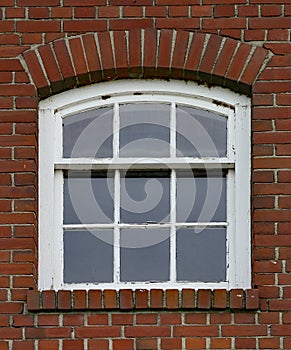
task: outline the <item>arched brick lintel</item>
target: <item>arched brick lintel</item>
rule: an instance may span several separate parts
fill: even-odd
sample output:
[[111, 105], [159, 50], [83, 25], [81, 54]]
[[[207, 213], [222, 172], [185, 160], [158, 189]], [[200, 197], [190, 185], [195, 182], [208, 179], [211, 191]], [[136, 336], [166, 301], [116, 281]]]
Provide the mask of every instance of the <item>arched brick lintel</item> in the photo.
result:
[[213, 34], [175, 30], [160, 30], [146, 29], [142, 30], [118, 31], [82, 34], [74, 37], [59, 39], [51, 43], [26, 51], [23, 55], [24, 61], [32, 80], [36, 87], [40, 98], [45, 98], [57, 93], [76, 87], [104, 81], [131, 78], [146, 78], [181, 79], [222, 86], [241, 93], [250, 95], [252, 87], [266, 61], [268, 54], [267, 50]]

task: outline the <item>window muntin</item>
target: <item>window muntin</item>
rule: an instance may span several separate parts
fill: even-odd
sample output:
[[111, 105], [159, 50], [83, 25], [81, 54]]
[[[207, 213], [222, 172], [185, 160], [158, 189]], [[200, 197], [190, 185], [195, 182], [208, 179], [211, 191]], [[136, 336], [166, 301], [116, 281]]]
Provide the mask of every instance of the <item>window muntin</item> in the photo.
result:
[[[56, 288], [104, 288], [113, 286], [117, 288], [130, 287], [170, 287], [181, 288], [185, 286], [213, 288], [228, 288], [236, 286], [248, 286], [250, 281], [243, 277], [238, 279], [235, 265], [240, 259], [236, 243], [237, 227], [233, 208], [235, 205], [238, 191], [234, 188], [237, 164], [235, 157], [236, 139], [234, 124], [234, 115], [238, 116], [238, 107], [220, 107], [208, 101], [202, 101], [180, 95], [152, 93], [142, 93], [142, 98], [131, 93], [106, 99], [106, 106], [95, 99], [88, 110], [88, 102], [78, 105], [77, 114], [70, 104], [58, 113], [55, 133], [58, 140], [54, 158], [55, 186], [58, 197], [66, 187], [66, 181], [72, 181], [73, 188], [79, 186], [79, 192], [86, 193], [80, 184], [76, 185], [76, 180], [93, 182], [93, 192], [100, 191], [99, 198], [104, 196], [105, 204], [95, 199], [99, 212], [104, 213], [104, 205], [109, 214], [105, 220], [96, 214], [97, 221], [90, 211], [86, 213], [86, 199], [79, 195], [79, 206], [87, 215], [87, 219], [69, 220], [67, 215], [64, 222], [64, 240], [59, 227], [63, 225], [62, 218], [58, 218], [58, 237], [59, 253], [55, 254], [61, 266], [65, 266], [64, 272], [58, 270], [54, 279]], [[94, 240], [97, 252], [107, 231], [109, 240], [113, 234], [113, 249], [107, 253], [112, 259], [111, 264], [106, 265], [107, 277], [100, 276], [99, 283], [95, 285], [91, 275], [78, 277], [73, 268], [76, 264], [76, 254], [70, 254], [66, 242], [74, 252], [73, 235], [79, 240], [81, 232], [85, 233], [84, 242]], [[77, 147], [77, 158], [74, 153], [76, 147], [71, 147], [71, 154], [62, 151], [63, 147], [59, 141], [62, 136], [62, 122], [65, 129], [70, 123], [70, 118], [82, 124], [82, 120], [90, 119], [93, 124], [101, 117], [104, 111], [113, 126], [107, 125], [100, 145], [99, 129], [94, 137], [98, 139], [98, 146], [102, 149], [104, 142], [109, 153], [87, 152], [86, 147]], [[145, 185], [149, 179], [155, 185], [153, 193], [157, 193], [159, 187], [164, 195], [163, 204], [164, 213], [158, 210], [149, 215], [126, 214], [122, 207], [129, 202], [124, 183], [128, 182], [132, 197], [136, 197], [133, 205], [140, 202], [144, 191], [140, 190], [140, 185]], [[163, 236], [164, 240], [144, 247], [124, 248], [123, 243], [134, 237], [141, 243], [144, 232], [149, 232], [149, 237]], [[194, 119], [195, 132], [190, 133], [190, 143], [198, 139], [199, 152], [183, 145], [179, 140], [181, 131], [190, 130], [187, 118]], [[198, 189], [198, 198], [194, 199], [194, 206], [186, 216], [182, 205], [186, 206], [182, 199], [188, 185], [193, 188], [193, 182]], [[139, 260], [139, 253], [143, 257], [155, 255], [157, 269], [145, 263], [144, 259]], [[145, 124], [147, 133], [134, 125], [134, 118], [138, 118], [139, 106], [142, 111], [140, 121]], [[147, 135], [151, 136], [139, 147], [132, 147], [137, 140], [136, 135]], [[215, 260], [217, 269], [212, 269], [209, 260], [202, 262], [207, 255], [207, 246]], [[161, 153], [152, 155], [152, 139], [156, 139], [161, 146]], [[186, 269], [187, 261], [191, 264], [202, 264], [197, 271], [203, 271], [202, 275]], [[201, 246], [196, 255], [186, 257], [191, 247], [195, 246], [196, 242]], [[103, 173], [110, 170], [109, 187], [105, 192], [104, 186], [98, 185], [107, 181]], [[150, 117], [146, 120], [147, 111], [151, 116], [156, 108], [159, 112], [159, 117]], [[249, 249], [249, 234], [246, 234], [244, 245]], [[135, 272], [130, 266], [139, 267], [144, 273]], [[248, 251], [242, 256], [249, 263]], [[130, 112], [127, 121], [125, 115], [126, 107]], [[214, 194], [218, 187], [219, 191], [218, 201]], [[65, 209], [69, 199], [64, 195]], [[153, 124], [161, 127], [158, 131], [153, 128]], [[62, 204], [58, 203], [54, 206], [62, 209]], [[103, 234], [102, 240], [93, 238]], [[123, 148], [128, 148], [128, 153], [123, 153]], [[189, 148], [194, 156], [189, 158]], [[86, 261], [83, 261], [83, 269], [86, 269]], [[216, 235], [214, 239], [209, 238], [211, 234]], [[88, 123], [85, 127], [91, 131]]]

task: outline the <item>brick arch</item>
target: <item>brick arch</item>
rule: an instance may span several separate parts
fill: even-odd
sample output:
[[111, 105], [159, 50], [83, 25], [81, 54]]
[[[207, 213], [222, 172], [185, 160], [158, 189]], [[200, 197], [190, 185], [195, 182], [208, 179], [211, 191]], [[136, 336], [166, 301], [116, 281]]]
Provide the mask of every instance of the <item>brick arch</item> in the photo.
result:
[[104, 81], [127, 78], [152, 78], [192, 80], [197, 82], [223, 86], [245, 94], [250, 94], [254, 83], [264, 64], [268, 55], [267, 50], [217, 35], [179, 30], [160, 30], [147, 29], [141, 30], [116, 31], [84, 34], [72, 37], [59, 39], [51, 43], [39, 46], [24, 53], [23, 58], [29, 73], [37, 89], [40, 98], [45, 98], [53, 94], [84, 85]]

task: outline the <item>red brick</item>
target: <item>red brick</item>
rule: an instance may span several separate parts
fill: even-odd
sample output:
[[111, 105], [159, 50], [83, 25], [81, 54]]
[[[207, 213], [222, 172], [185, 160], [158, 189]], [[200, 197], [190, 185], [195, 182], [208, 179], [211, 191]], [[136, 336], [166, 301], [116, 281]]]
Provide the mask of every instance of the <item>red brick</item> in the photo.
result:
[[205, 324], [206, 322], [206, 314], [196, 313], [186, 313], [185, 316], [185, 323], [188, 324]]
[[177, 350], [182, 348], [182, 339], [176, 338], [162, 338], [161, 341], [161, 349], [165, 350], [176, 349], [178, 349]]
[[77, 290], [73, 292], [73, 305], [74, 309], [86, 309], [87, 305], [87, 298], [86, 291], [84, 290]]
[[83, 20], [68, 20], [64, 21], [64, 31], [67, 32], [75, 32], [79, 33], [84, 32], [103, 31], [106, 30], [106, 21], [96, 20], [87, 20], [81, 19]]
[[210, 309], [211, 307], [211, 291], [209, 290], [198, 290], [198, 294], [197, 307], [200, 309]]
[[75, 331], [76, 337], [77, 338], [105, 338], [116, 337], [120, 337], [121, 333], [120, 335], [121, 330], [119, 326], [109, 326], [111, 327], [105, 326], [93, 326], [91, 327], [85, 326], [83, 327], [76, 327]]
[[[108, 324], [108, 315], [106, 314], [91, 314], [93, 315], [88, 315], [88, 325], [104, 325]], [[115, 324], [113, 321], [112, 324]], [[83, 320], [84, 322], [84, 319]]]
[[189, 29], [193, 30], [194, 29], [198, 29], [200, 26], [199, 19], [197, 18], [183, 18], [182, 22], [180, 18], [157, 18], [156, 21], [156, 28], [161, 29], [169, 29], [176, 28]]
[[217, 56], [220, 46], [221, 46], [222, 38], [215, 36], [211, 36], [206, 47], [204, 57], [203, 55], [202, 60], [199, 69], [200, 72], [211, 73], [213, 69], [213, 66]]
[[57, 340], [40, 340], [39, 343], [39, 350], [58, 350], [59, 346], [59, 341]]
[[235, 338], [235, 343], [236, 349], [254, 349], [256, 346], [256, 339], [254, 338], [237, 338], [236, 340]]
[[42, 87], [47, 86], [48, 84], [48, 82], [41, 67], [38, 59], [35, 53], [36, 52], [30, 51], [26, 53], [25, 52], [24, 57], [25, 59], [29, 69], [30, 69], [34, 81], [39, 88]]
[[127, 51], [126, 33], [121, 31], [122, 32], [115, 32], [114, 35], [114, 47], [116, 67], [118, 72], [118, 76], [125, 78], [129, 77], [128, 76], [128, 72]]
[[60, 30], [60, 21], [55, 20], [53, 21], [49, 20], [45, 20], [41, 21], [33, 20], [25, 21], [21, 20], [16, 22], [16, 29], [18, 32], [27, 33], [42, 33], [55, 32], [59, 32]]
[[[82, 314], [64, 314], [63, 317], [63, 322], [64, 326], [80, 326], [84, 325], [84, 315]], [[88, 317], [89, 320], [90, 316], [90, 314]], [[88, 324], [90, 324], [89, 321]]]
[[167, 290], [166, 293], [166, 305], [167, 309], [178, 309], [179, 307], [179, 291], [177, 290]]
[[88, 70], [85, 58], [81, 41], [78, 37], [74, 39], [70, 39], [69, 41], [69, 45], [73, 62], [74, 69], [76, 73], [79, 77], [79, 82], [83, 84], [84, 83], [89, 83], [88, 77], [86, 78], [82, 78], [81, 75], [87, 74]]
[[113, 342], [113, 350], [127, 350], [134, 349], [134, 340], [132, 339], [114, 339]]
[[146, 309], [148, 306], [148, 294], [149, 294], [147, 290], [143, 289], [137, 289], [135, 292], [135, 308], [140, 309]]
[[89, 290], [88, 293], [88, 303], [89, 309], [101, 309], [102, 307], [102, 294], [101, 290]]
[[62, 78], [54, 56], [50, 46], [48, 46], [50, 45], [40, 46], [39, 51], [40, 55], [42, 59], [43, 64], [46, 70], [46, 73], [51, 83], [52, 82], [56, 82], [61, 80]]
[[222, 328], [222, 336], [240, 337], [241, 336], [263, 336], [267, 335], [267, 327], [262, 325], [223, 325]]
[[36, 8], [38, 7], [31, 7], [33, 8], [29, 8], [28, 13], [28, 17], [32, 19], [45, 19], [49, 18], [49, 9], [46, 7]]
[[[206, 36], [202, 33], [195, 33], [193, 37], [191, 45], [186, 64], [185, 65], [185, 69], [191, 71], [197, 71], [200, 60], [201, 55]], [[193, 74], [193, 73], [194, 72], [190, 73]]]
[[148, 326], [142, 325], [144, 326], [129, 326], [125, 327], [125, 337], [134, 337], [132, 338], [141, 337], [169, 337], [171, 333], [171, 330], [169, 326]]
[[228, 71], [226, 75], [226, 78], [233, 80], [237, 80], [243, 69], [247, 59], [250, 53], [250, 48], [249, 46], [245, 44], [241, 44], [238, 49], [235, 55]]
[[192, 289], [183, 289], [182, 292], [182, 308], [194, 308], [195, 306], [195, 291]]
[[102, 65], [104, 71], [108, 71], [107, 77], [109, 78], [113, 76], [115, 74], [114, 69], [114, 65], [113, 52], [110, 37], [108, 32], [103, 32], [105, 33], [99, 33], [98, 36], [98, 40], [100, 48]]
[[103, 294], [104, 306], [105, 309], [113, 309], [117, 307], [117, 295], [115, 290], [104, 290]]
[[90, 340], [89, 338], [88, 345], [88, 349], [91, 350], [108, 350], [109, 348], [109, 344], [108, 340], [102, 339], [94, 340]]
[[143, 15], [143, 8], [139, 6], [124, 6], [123, 9], [123, 17], [134, 17], [134, 18], [138, 17], [142, 17]]
[[98, 17], [101, 18], [118, 18], [119, 16], [119, 7], [115, 6], [99, 6], [98, 9]]
[[214, 9], [214, 17], [234, 17], [235, 15], [235, 9], [234, 5], [226, 5], [222, 6], [215, 6]]
[[84, 349], [84, 341], [82, 340], [78, 340], [74, 339], [72, 340], [64, 340], [63, 343], [63, 350], [80, 350]]
[[224, 76], [226, 72], [230, 62], [233, 54], [237, 45], [237, 43], [233, 40], [226, 40], [224, 45], [218, 58], [213, 71], [213, 74], [219, 76]]
[[53, 45], [57, 61], [61, 70], [62, 76], [65, 78], [69, 78], [75, 76], [71, 60], [65, 42], [61, 40], [54, 42], [54, 44]]
[[43, 291], [42, 294], [42, 308], [45, 310], [54, 310], [56, 307], [56, 299], [55, 292], [51, 290], [47, 291]]
[[29, 311], [36, 311], [40, 309], [40, 296], [39, 292], [33, 291], [28, 291], [27, 296], [27, 307]]
[[216, 308], [226, 308], [227, 306], [227, 295], [226, 290], [214, 290], [213, 293], [213, 307]]
[[150, 307], [154, 309], [155, 308], [163, 308], [164, 304], [163, 295], [163, 290], [159, 289], [152, 289], [150, 292]]
[[128, 290], [124, 289], [122, 291], [121, 289], [119, 293], [120, 309], [123, 310], [127, 310], [132, 309], [133, 305], [133, 299], [132, 290]]
[[181, 324], [181, 313], [162, 313], [160, 316], [160, 320], [161, 324]]
[[199, 349], [200, 350], [202, 349], [206, 349], [206, 343], [205, 339], [197, 338], [186, 338], [186, 349], [189, 350]]
[[157, 339], [151, 338], [147, 338], [143, 339], [137, 338], [136, 341], [136, 346], [137, 350], [157, 350], [158, 348]]
[[211, 338], [211, 348], [214, 349], [230, 349], [231, 347], [231, 339], [229, 338]]
[[157, 324], [158, 320], [158, 316], [157, 313], [143, 313], [141, 314], [137, 314], [136, 317], [136, 323], [139, 324], [149, 324], [147, 325], [153, 324]]
[[74, 10], [75, 19], [76, 18], [95, 18], [95, 8], [91, 7], [76, 7]]
[[171, 6], [169, 7], [168, 16], [171, 17], [188, 17], [188, 6]]
[[38, 326], [59, 326], [59, 316], [54, 314], [55, 315], [39, 315], [38, 318]]
[[122, 30], [138, 28], [152, 28], [153, 26], [153, 20], [148, 18], [142, 18], [137, 21], [134, 19], [112, 19], [109, 23], [109, 29], [112, 30]]
[[196, 337], [207, 337], [218, 336], [219, 334], [219, 330], [218, 325], [214, 326], [215, 325], [207, 326], [202, 326], [198, 325], [196, 326], [174, 326], [174, 330], [173, 331], [174, 337], [189, 337], [193, 336], [194, 333]]

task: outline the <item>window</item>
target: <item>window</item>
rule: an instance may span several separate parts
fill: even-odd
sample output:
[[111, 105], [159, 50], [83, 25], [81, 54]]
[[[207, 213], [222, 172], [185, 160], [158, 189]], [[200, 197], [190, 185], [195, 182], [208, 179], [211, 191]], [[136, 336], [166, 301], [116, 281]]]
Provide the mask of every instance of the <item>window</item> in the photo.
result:
[[59, 94], [40, 103], [39, 130], [39, 289], [144, 288], [250, 288], [250, 102], [248, 98], [220, 88], [208, 88], [191, 83], [136, 80], [98, 84]]

